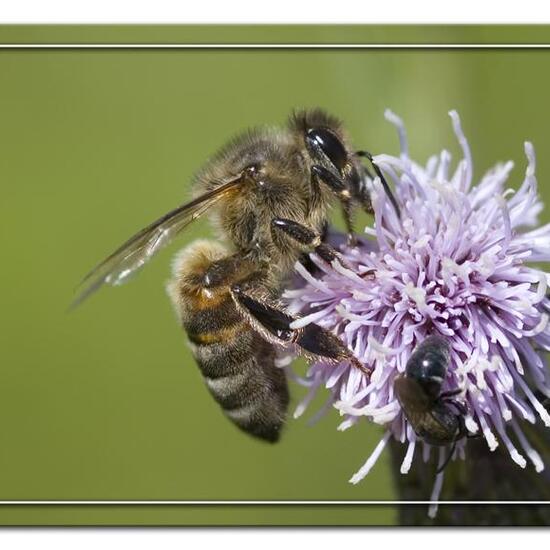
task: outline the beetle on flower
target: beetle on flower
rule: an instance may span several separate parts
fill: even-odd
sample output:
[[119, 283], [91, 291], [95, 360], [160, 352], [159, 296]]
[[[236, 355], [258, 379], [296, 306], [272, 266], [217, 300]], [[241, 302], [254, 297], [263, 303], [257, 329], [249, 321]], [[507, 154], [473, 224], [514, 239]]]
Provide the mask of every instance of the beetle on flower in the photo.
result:
[[[401, 215], [388, 198], [378, 176], [371, 183], [375, 222], [358, 247], [339, 247], [345, 266], [336, 261], [329, 265], [314, 254], [310, 257], [320, 270], [315, 276], [298, 263], [295, 267], [305, 284], [288, 290], [285, 295], [290, 311], [300, 315], [293, 329], [314, 322], [336, 333], [372, 373], [368, 376], [344, 362], [336, 365], [320, 362], [313, 364], [302, 382], [310, 388], [307, 398], [298, 407], [295, 416], [302, 413], [317, 390], [323, 386], [330, 391], [330, 401], [345, 418], [338, 428], [345, 431], [363, 417], [385, 427], [384, 437], [350, 481], [357, 484], [370, 472], [391, 436], [407, 446], [400, 473], [407, 474], [416, 455], [422, 454], [426, 461], [434, 448], [415, 428], [398, 397], [395, 382], [408, 375], [407, 365], [413, 353], [425, 340], [434, 336], [446, 341], [448, 360], [440, 386], [442, 394], [454, 396], [449, 410], [464, 423], [454, 442], [458, 456], [465, 457], [468, 434], [483, 437], [491, 450], [502, 444], [521, 469], [527, 467], [528, 460], [538, 473], [544, 469], [543, 461], [522, 431], [522, 422], [542, 422], [550, 428], [550, 415], [541, 401], [550, 395], [550, 381], [543, 354], [550, 349], [550, 300], [545, 296], [550, 274], [534, 263], [550, 262], [550, 224], [536, 227], [542, 204], [538, 198], [533, 145], [525, 143], [527, 166], [524, 179], [516, 192], [505, 187], [514, 163], [497, 164], [474, 186], [472, 157], [456, 111], [449, 112], [464, 157], [452, 171], [450, 154], [445, 149], [423, 166], [410, 159], [404, 126], [399, 118], [387, 110], [386, 118], [397, 127], [401, 148], [400, 157], [383, 154], [374, 157], [374, 162], [393, 184]], [[437, 474], [431, 499], [435, 504], [442, 486], [444, 470]], [[439, 447], [439, 466], [443, 466], [454, 447]], [[434, 515], [437, 508], [433, 503], [429, 514]]]

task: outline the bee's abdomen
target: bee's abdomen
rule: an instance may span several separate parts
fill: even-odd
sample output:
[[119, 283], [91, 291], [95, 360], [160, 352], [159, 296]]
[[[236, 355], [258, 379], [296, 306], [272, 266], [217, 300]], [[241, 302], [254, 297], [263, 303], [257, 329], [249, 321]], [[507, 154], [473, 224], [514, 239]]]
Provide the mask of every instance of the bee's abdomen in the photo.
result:
[[214, 398], [220, 405], [229, 419], [246, 432], [256, 436], [273, 442], [278, 440], [280, 431], [285, 420], [289, 397], [285, 373], [274, 365], [274, 352], [272, 346], [263, 340], [249, 328], [237, 332], [233, 339], [222, 342], [193, 345], [193, 352], [204, 377], [207, 387]]
[[[230, 420], [247, 433], [272, 442], [277, 441], [286, 416], [289, 398], [285, 372], [274, 365], [275, 353], [272, 345], [261, 338], [240, 315], [231, 297], [228, 285], [220, 285], [213, 288], [198, 287], [199, 275], [212, 264], [214, 250], [201, 243], [182, 254], [175, 268], [175, 278], [169, 285], [168, 290], [190, 342], [192, 351], [204, 377], [207, 388]], [[204, 262], [197, 261], [197, 253], [205, 255]]]

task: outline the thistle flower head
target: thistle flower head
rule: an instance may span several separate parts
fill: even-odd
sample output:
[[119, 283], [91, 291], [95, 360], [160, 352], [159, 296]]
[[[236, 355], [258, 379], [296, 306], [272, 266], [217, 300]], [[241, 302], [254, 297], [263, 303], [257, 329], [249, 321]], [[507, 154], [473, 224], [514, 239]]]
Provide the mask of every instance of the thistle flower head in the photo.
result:
[[[338, 334], [363, 364], [373, 370], [370, 377], [346, 363], [336, 365], [320, 362], [313, 364], [302, 381], [311, 391], [295, 413], [301, 414], [319, 387], [330, 390], [329, 400], [344, 417], [338, 429], [345, 430], [364, 418], [385, 427], [385, 434], [373, 453], [350, 481], [356, 484], [369, 473], [391, 436], [407, 446], [400, 472], [407, 473], [416, 454], [427, 458], [434, 449], [419, 438], [402, 410], [394, 390], [394, 379], [404, 373], [408, 360], [418, 344], [433, 333], [445, 337], [450, 345], [450, 361], [442, 392], [459, 391], [457, 398], [467, 410], [464, 419], [467, 432], [482, 436], [491, 450], [502, 444], [519, 467], [545, 468], [541, 458], [522, 432], [521, 422], [550, 424], [550, 416], [540, 401], [541, 395], [550, 396], [550, 382], [542, 352], [550, 350], [549, 301], [545, 294], [550, 275], [539, 264], [550, 261], [550, 224], [537, 228], [537, 216], [543, 208], [537, 194], [534, 148], [525, 142], [526, 170], [515, 191], [507, 187], [514, 163], [497, 164], [474, 185], [471, 153], [456, 112], [449, 113], [464, 157], [452, 168], [451, 156], [445, 149], [422, 166], [410, 158], [404, 127], [400, 119], [388, 110], [385, 117], [397, 127], [401, 146], [400, 157], [382, 154], [373, 158], [392, 185], [402, 215], [398, 216], [378, 177], [370, 183], [375, 219], [360, 247], [339, 247], [346, 267], [335, 262], [329, 266], [312, 253], [311, 257], [320, 270], [315, 277], [300, 265], [295, 266], [305, 284], [285, 293], [291, 311], [301, 314], [296, 326], [314, 322]], [[432, 500], [436, 501], [443, 481], [441, 472], [436, 478]], [[457, 442], [459, 456], [465, 457], [466, 437]], [[440, 448], [440, 465], [446, 454]]]

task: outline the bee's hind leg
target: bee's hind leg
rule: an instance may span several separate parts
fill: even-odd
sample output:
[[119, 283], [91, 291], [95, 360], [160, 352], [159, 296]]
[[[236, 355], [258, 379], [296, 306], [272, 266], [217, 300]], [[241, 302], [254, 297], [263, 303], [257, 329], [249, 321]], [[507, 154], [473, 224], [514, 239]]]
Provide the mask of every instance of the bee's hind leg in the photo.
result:
[[292, 328], [292, 323], [298, 319], [283, 311], [282, 307], [272, 304], [265, 296], [256, 296], [251, 288], [244, 289], [239, 285], [232, 285], [231, 292], [237, 306], [253, 327], [268, 341], [286, 347], [294, 345], [306, 356], [314, 359], [322, 358], [335, 363], [341, 362], [346, 360], [366, 374], [370, 374], [371, 370], [365, 367], [352, 353], [336, 335], [314, 323], [298, 328]]
[[347, 267], [344, 261], [338, 252], [330, 245], [324, 242], [322, 236], [312, 229], [293, 220], [281, 218], [274, 218], [271, 223], [272, 231], [280, 231], [284, 233], [294, 241], [315, 252], [321, 259], [330, 264], [335, 260], [345, 267]]

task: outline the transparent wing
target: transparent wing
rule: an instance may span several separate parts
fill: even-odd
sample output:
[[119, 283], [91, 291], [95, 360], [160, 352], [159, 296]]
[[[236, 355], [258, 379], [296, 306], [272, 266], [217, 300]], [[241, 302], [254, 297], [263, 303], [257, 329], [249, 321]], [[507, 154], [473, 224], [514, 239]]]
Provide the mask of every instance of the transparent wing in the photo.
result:
[[133, 236], [85, 276], [80, 285], [81, 291], [70, 307], [76, 307], [105, 284], [116, 286], [124, 283], [149, 261], [152, 257], [193, 221], [202, 215], [222, 198], [232, 191], [241, 183], [241, 179], [235, 179], [216, 188], [169, 212]]

